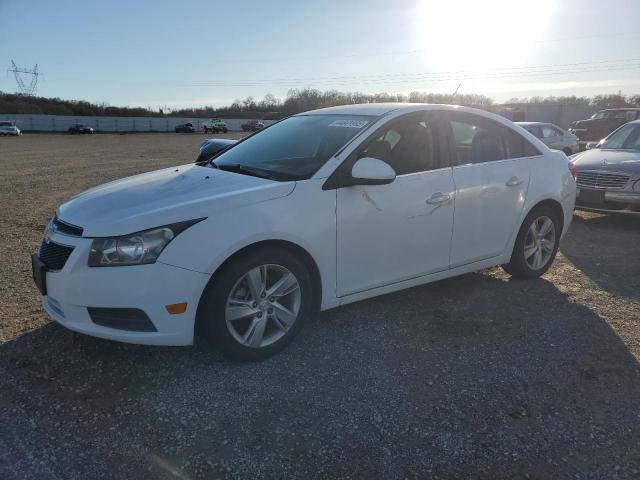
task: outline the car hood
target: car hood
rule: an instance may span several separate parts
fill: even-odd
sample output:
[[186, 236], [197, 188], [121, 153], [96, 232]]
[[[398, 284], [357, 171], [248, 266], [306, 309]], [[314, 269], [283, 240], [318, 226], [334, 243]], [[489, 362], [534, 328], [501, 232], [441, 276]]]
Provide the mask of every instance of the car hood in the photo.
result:
[[640, 151], [606, 150], [608, 149], [592, 149], [575, 155], [571, 157], [572, 162], [575, 164], [578, 170], [593, 170], [614, 171], [640, 175]]
[[119, 236], [155, 227], [198, 218], [209, 217], [217, 211], [274, 199], [290, 194], [295, 187], [295, 182], [280, 182], [193, 165], [185, 165], [133, 176], [94, 187], [73, 197], [58, 208], [57, 215], [62, 221], [84, 228], [84, 237]]
[[200, 150], [201, 150], [210, 145], [214, 145], [216, 144], [220, 146], [228, 146], [237, 143], [237, 140], [229, 139], [224, 139], [214, 138], [212, 139], [206, 139], [202, 142], [200, 146]]

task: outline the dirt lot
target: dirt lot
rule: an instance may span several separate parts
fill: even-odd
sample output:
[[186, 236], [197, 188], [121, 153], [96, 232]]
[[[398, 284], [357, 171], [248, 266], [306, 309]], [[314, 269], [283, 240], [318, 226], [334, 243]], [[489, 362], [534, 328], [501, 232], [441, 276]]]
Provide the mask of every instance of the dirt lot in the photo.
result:
[[78, 136], [36, 135], [0, 139], [1, 264], [0, 275], [0, 479], [175, 478], [523, 478], [640, 478], [640, 220], [578, 213], [553, 269], [539, 281], [513, 281], [498, 268], [404, 291], [323, 313], [280, 355], [259, 364], [237, 364], [194, 348], [160, 348], [124, 345], [87, 337], [76, 338], [46, 318], [30, 278], [29, 254], [38, 243], [46, 221], [62, 200], [92, 185], [135, 173], [193, 160], [202, 135], [143, 134]]

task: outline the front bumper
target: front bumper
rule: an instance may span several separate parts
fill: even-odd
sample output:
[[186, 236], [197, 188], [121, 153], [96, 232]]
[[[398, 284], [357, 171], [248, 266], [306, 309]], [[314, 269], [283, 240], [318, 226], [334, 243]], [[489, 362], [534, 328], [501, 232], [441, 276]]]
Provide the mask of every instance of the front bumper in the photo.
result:
[[[577, 191], [576, 204], [576, 209], [586, 211], [601, 213], [612, 213], [634, 215], [640, 215], [640, 193], [631, 191], [606, 191], [590, 189], [579, 187]], [[602, 193], [602, 201], [595, 202], [581, 199], [581, 191], [592, 192]]]
[[[75, 247], [61, 271], [46, 271], [46, 294], [42, 299], [42, 306], [54, 320], [73, 331], [107, 339], [130, 343], [154, 345], [189, 345], [193, 343], [195, 318], [200, 296], [209, 279], [208, 275], [158, 262], [148, 265], [113, 267], [88, 267], [87, 262], [91, 240], [86, 238], [73, 237], [56, 233], [50, 239], [54, 243]], [[94, 323], [87, 308], [116, 309], [141, 309], [148, 317], [157, 331], [133, 331], [107, 327]], [[169, 314], [164, 306], [187, 301], [187, 310], [181, 314]]]

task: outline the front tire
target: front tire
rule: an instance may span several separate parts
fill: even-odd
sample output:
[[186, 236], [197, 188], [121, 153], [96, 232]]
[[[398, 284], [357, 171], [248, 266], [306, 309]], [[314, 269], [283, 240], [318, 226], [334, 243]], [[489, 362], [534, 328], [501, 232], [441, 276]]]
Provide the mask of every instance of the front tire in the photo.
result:
[[207, 342], [217, 346], [226, 356], [238, 360], [260, 360], [268, 357], [284, 349], [300, 330], [307, 319], [311, 317], [314, 306], [312, 277], [305, 263], [296, 255], [284, 249], [270, 247], [252, 251], [232, 261], [218, 272], [204, 291], [198, 315], [199, 332]]
[[510, 262], [502, 267], [512, 277], [530, 279], [540, 277], [550, 268], [556, 256], [562, 231], [562, 222], [557, 212], [546, 206], [534, 208], [525, 219], [521, 227], [516, 240]]

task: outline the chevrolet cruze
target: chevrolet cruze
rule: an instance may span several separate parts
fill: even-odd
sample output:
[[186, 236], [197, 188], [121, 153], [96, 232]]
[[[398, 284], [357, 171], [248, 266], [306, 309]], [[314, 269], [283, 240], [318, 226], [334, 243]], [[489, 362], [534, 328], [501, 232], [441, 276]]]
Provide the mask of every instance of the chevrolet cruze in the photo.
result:
[[161, 345], [214, 344], [228, 355], [240, 359], [265, 359], [288, 344], [314, 312], [499, 264], [514, 277], [536, 278], [548, 269], [571, 222], [576, 193], [575, 172], [563, 153], [550, 151], [539, 139], [500, 116], [469, 108], [436, 105], [373, 104], [328, 108], [292, 116], [238, 142], [205, 165], [185, 165], [130, 177], [95, 187], [64, 202], [49, 223], [38, 251], [32, 256], [33, 276], [43, 296], [43, 306], [52, 318], [71, 330], [117, 341]]

